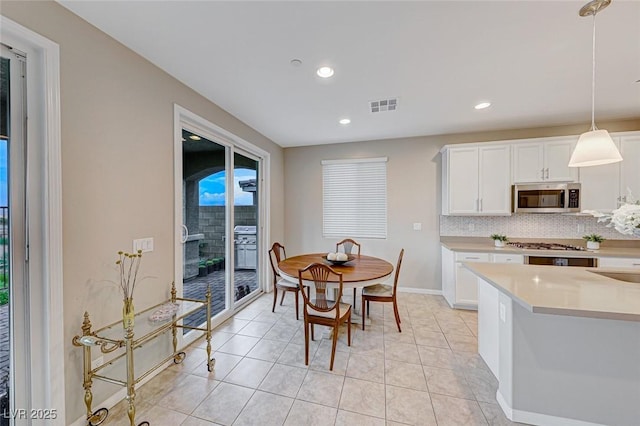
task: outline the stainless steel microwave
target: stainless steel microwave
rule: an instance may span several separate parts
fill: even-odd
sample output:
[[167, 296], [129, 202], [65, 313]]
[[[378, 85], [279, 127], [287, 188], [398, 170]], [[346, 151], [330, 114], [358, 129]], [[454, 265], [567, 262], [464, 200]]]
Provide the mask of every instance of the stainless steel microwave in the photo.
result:
[[513, 185], [512, 210], [515, 213], [561, 213], [580, 212], [581, 188], [580, 183], [553, 183], [546, 184], [542, 183], [540, 184], [533, 184]]

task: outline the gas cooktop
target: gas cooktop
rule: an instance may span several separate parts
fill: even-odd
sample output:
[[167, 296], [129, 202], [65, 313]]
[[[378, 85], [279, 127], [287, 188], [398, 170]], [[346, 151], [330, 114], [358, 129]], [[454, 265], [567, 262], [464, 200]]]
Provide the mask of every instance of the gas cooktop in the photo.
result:
[[516, 248], [538, 250], [550, 250], [573, 251], [584, 251], [587, 250], [583, 247], [555, 243], [546, 243], [524, 242], [509, 242], [508, 245]]

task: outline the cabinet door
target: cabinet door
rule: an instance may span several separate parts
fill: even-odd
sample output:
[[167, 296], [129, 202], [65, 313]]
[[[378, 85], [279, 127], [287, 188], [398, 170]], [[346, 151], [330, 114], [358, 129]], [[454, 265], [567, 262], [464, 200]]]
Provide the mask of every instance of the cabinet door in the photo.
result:
[[[640, 200], [640, 136], [620, 136], [620, 149], [623, 160], [621, 163], [621, 184], [620, 191], [624, 201], [635, 201]], [[629, 193], [630, 193], [633, 200], [629, 199]]]
[[[610, 211], [618, 207], [621, 193], [620, 188], [620, 181], [621, 163], [610, 164], [579, 168], [579, 172], [581, 185], [581, 210], [587, 210]], [[617, 142], [617, 138], [614, 138], [614, 142]]]
[[634, 258], [598, 258], [598, 267], [607, 268], [640, 268], [640, 259]]
[[510, 214], [511, 210], [510, 158], [510, 145], [501, 145], [499, 146], [483, 147], [479, 148], [479, 211], [483, 214]]
[[460, 263], [456, 263], [456, 308], [472, 308], [477, 306], [477, 288], [478, 278], [474, 273], [467, 269]]
[[578, 176], [578, 169], [567, 167], [577, 140], [574, 136], [555, 141], [549, 141], [544, 143], [544, 157], [545, 181], [576, 181]]
[[476, 147], [468, 147], [466, 148], [450, 148], [448, 157], [449, 166], [448, 183], [449, 205], [449, 214], [477, 214], [478, 212], [478, 148]]
[[543, 143], [515, 143], [513, 146], [513, 157], [514, 183], [539, 182], [544, 181], [543, 152]]

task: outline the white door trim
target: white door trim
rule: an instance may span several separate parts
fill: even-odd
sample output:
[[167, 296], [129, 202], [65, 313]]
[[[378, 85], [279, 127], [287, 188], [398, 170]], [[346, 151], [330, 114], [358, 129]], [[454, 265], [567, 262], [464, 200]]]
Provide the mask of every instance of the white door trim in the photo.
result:
[[56, 420], [51, 420], [46, 424], [61, 425], [66, 424], [65, 407], [65, 348], [71, 345], [64, 341], [62, 245], [61, 148], [60, 79], [59, 45], [3, 16], [0, 16], [0, 38], [6, 43], [27, 53], [28, 66], [27, 75], [27, 107], [29, 119], [27, 125], [29, 150], [27, 155], [34, 157], [29, 166], [30, 186], [27, 190], [30, 194], [28, 219], [30, 231], [30, 258], [29, 271], [30, 281], [29, 308], [31, 320], [29, 332], [31, 359], [30, 408], [56, 410]]

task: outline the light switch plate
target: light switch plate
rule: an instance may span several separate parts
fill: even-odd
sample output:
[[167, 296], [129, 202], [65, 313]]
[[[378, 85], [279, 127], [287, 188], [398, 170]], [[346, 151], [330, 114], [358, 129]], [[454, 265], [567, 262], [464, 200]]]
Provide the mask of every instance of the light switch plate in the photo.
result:
[[422, 223], [413, 223], [413, 230], [414, 230], [418, 231], [422, 229]]
[[145, 238], [133, 240], [133, 252], [136, 253], [141, 249], [142, 253], [148, 252], [152, 252], [154, 249], [154, 239], [151, 237], [147, 238]]

